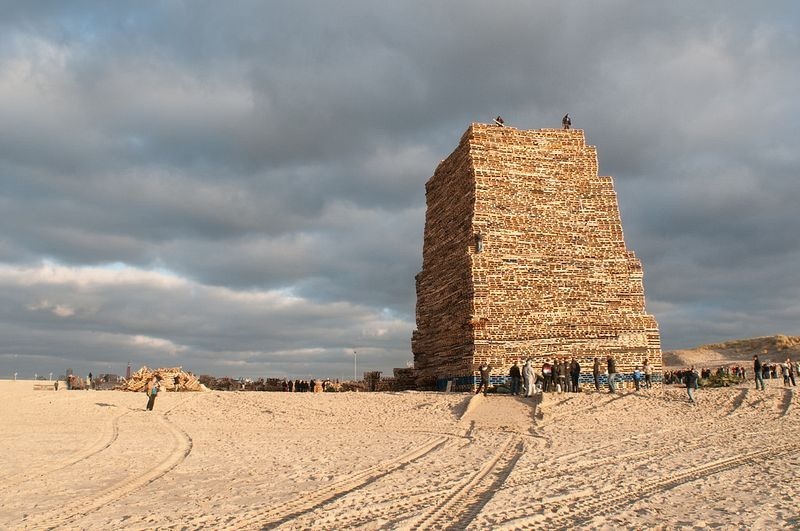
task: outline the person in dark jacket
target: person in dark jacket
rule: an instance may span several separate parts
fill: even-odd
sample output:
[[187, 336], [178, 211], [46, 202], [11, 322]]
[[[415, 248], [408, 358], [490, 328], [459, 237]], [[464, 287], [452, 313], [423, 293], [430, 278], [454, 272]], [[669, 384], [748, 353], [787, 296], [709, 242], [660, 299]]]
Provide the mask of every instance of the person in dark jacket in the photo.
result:
[[759, 359], [757, 355], [753, 355], [754, 364], [754, 368], [756, 389], [758, 390], [760, 385], [760, 390], [765, 390], [765, 386], [762, 369], [762, 364]]
[[561, 392], [567, 392], [567, 374], [568, 370], [566, 360], [562, 359], [556, 363], [557, 369], [558, 385], [557, 389]]
[[581, 369], [579, 362], [573, 357], [570, 364], [571, 390], [571, 391], [576, 393], [579, 392], [579, 380]]
[[483, 363], [479, 368], [481, 380], [476, 393], [477, 394], [483, 391], [483, 395], [486, 396], [486, 392], [488, 388], [489, 380], [490, 376], [491, 368], [487, 363]]
[[553, 374], [553, 366], [548, 362], [550, 361], [545, 361], [542, 366], [543, 392], [550, 392], [553, 386], [552, 382]]
[[595, 357], [593, 365], [593, 373], [594, 383], [596, 391], [600, 391], [600, 363], [599, 358]]
[[687, 371], [684, 378], [687, 390], [687, 392], [690, 402], [695, 403], [694, 391], [698, 389], [699, 376], [694, 366], [692, 365], [689, 371]]
[[509, 375], [511, 379], [511, 395], [520, 395], [520, 387], [521, 373], [519, 365], [519, 362], [515, 362], [510, 368]]

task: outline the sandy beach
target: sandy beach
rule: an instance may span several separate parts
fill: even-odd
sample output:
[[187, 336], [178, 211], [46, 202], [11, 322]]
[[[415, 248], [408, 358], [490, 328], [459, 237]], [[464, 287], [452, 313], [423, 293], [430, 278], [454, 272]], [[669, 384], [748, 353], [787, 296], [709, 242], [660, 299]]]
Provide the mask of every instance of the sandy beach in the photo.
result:
[[696, 406], [688, 403], [683, 389], [546, 395], [541, 401], [517, 397], [415, 392], [391, 393], [267, 393], [245, 392], [165, 393], [158, 396], [154, 412], [146, 412], [144, 394], [115, 391], [34, 391], [33, 381], [0, 382], [3, 430], [0, 439], [4, 471], [0, 480], [0, 529], [626, 529], [784, 529], [800, 527], [800, 420], [797, 393], [770, 379], [765, 393], [747, 386], [699, 391]]

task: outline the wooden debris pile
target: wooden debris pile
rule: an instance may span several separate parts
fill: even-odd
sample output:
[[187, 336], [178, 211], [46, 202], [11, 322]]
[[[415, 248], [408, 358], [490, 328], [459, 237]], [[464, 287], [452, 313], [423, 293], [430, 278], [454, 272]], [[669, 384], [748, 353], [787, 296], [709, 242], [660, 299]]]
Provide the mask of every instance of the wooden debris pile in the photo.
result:
[[174, 392], [179, 391], [203, 391], [208, 390], [193, 374], [183, 371], [181, 367], [151, 369], [146, 366], [142, 366], [139, 370], [132, 374], [130, 379], [128, 379], [120, 386], [116, 389], [138, 392], [143, 391], [153, 376], [161, 377], [161, 390]]

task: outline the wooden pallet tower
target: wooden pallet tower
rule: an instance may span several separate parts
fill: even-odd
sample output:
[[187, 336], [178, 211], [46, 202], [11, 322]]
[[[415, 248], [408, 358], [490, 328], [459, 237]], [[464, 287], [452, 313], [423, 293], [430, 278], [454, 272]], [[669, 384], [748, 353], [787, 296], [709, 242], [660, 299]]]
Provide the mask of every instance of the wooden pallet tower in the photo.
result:
[[634, 368], [647, 358], [654, 369], [654, 381], [660, 382], [662, 363], [659, 331], [654, 317], [646, 313], [641, 262], [626, 248], [612, 177], [598, 176], [597, 149], [586, 145], [583, 130], [552, 129], [526, 130], [482, 124], [471, 124], [453, 153], [443, 160], [425, 186], [427, 203], [422, 269], [416, 278], [416, 325], [411, 341], [418, 389], [444, 388], [448, 381], [457, 388], [472, 387], [482, 362], [490, 363], [495, 383], [503, 381], [514, 361], [532, 358], [538, 372], [545, 360], [576, 357], [582, 366], [581, 382], [591, 381], [593, 358], [615, 357], [619, 374], [629, 381]]

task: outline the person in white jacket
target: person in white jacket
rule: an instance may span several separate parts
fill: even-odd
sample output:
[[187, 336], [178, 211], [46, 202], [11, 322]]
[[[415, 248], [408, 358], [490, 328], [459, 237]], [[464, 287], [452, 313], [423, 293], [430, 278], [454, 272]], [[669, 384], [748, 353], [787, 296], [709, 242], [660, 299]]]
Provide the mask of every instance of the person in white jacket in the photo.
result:
[[532, 364], [530, 359], [527, 359], [524, 365], [523, 370], [523, 376], [525, 391], [525, 396], [528, 397], [533, 396], [536, 377], [534, 368]]

